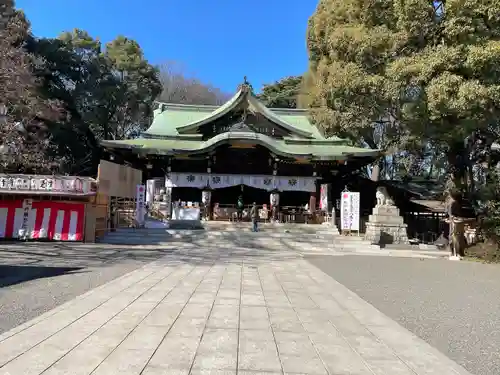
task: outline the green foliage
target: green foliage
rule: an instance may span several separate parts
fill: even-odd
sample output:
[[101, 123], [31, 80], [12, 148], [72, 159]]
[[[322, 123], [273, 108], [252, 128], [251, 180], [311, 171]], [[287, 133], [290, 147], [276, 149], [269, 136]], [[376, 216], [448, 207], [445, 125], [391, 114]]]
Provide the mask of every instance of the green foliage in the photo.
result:
[[86, 31], [76, 29], [71, 32], [65, 32], [57, 38], [33, 40], [28, 46], [43, 64], [39, 66], [36, 72], [43, 85], [44, 94], [48, 97], [56, 98], [63, 104], [66, 115], [65, 121], [53, 122], [51, 129], [53, 137], [59, 145], [59, 154], [66, 156], [65, 170], [77, 174], [94, 172], [100, 157], [98, 140], [103, 139], [122, 139], [135, 136], [148, 127], [154, 100], [161, 90], [156, 69], [147, 62], [139, 45], [134, 41], [123, 37], [119, 37], [107, 44], [104, 52], [100, 41], [91, 37]]
[[[166, 77], [164, 69], [160, 75], [160, 69], [149, 64], [139, 44], [131, 39], [120, 35], [105, 45], [85, 31], [77, 29], [63, 33], [57, 38], [37, 38], [32, 35], [29, 23], [21, 12], [15, 10], [13, 0], [0, 0], [0, 103], [6, 104], [9, 110], [7, 121], [0, 129], [0, 166], [5, 171], [52, 171], [81, 175], [95, 175], [100, 157], [99, 141], [103, 139], [122, 139], [136, 137], [150, 125], [155, 100], [161, 92], [164, 100], [173, 98], [175, 102], [187, 104], [221, 104], [228, 99], [227, 95], [212, 87], [193, 79], [187, 79], [180, 74]], [[23, 122], [23, 132], [17, 131], [17, 122]], [[9, 156], [5, 157], [7, 149]]]
[[313, 120], [328, 133], [346, 136], [365, 145], [387, 149], [391, 154], [404, 149], [409, 152], [420, 154], [431, 145], [436, 149], [445, 152], [456, 184], [465, 183], [464, 163], [459, 164], [465, 154], [464, 139], [474, 131], [497, 127], [500, 114], [500, 21], [500, 2], [479, 0], [449, 0], [445, 2], [421, 0], [321, 0], [315, 13], [309, 21], [308, 42], [310, 57], [309, 83], [307, 87]]
[[480, 196], [482, 204], [483, 215], [482, 216], [481, 228], [485, 237], [496, 245], [488, 249], [488, 254], [486, 254], [490, 260], [499, 261], [500, 259], [500, 178], [499, 171], [495, 169], [494, 173], [490, 173], [488, 183], [480, 190]]
[[273, 84], [265, 84], [261, 92], [261, 93], [256, 96], [268, 107], [273, 108], [297, 108], [297, 102], [301, 91], [302, 83], [302, 76], [290, 76], [281, 79]]

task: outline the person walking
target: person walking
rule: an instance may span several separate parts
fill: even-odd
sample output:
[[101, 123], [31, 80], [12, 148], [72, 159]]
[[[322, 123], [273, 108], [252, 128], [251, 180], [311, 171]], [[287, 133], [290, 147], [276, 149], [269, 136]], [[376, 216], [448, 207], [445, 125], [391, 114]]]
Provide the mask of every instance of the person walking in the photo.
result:
[[252, 232], [258, 232], [258, 226], [259, 214], [256, 202], [253, 202], [253, 204], [250, 212], [250, 216], [252, 220], [253, 227], [252, 228]]

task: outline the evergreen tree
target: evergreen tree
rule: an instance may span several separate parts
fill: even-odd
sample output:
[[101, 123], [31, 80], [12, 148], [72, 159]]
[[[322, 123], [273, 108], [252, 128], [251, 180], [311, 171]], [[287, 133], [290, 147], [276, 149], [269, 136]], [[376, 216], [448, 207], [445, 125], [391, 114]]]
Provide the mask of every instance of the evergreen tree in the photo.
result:
[[262, 89], [260, 94], [257, 95], [258, 99], [262, 101], [267, 107], [274, 108], [297, 108], [297, 103], [300, 95], [302, 84], [302, 76], [290, 76], [281, 79], [271, 84], [265, 84]]
[[462, 190], [470, 190], [471, 174], [471, 162], [466, 140], [475, 130], [495, 134], [500, 113], [500, 3], [495, 1], [469, 0], [432, 1], [426, 0], [321, 0], [315, 13], [310, 19], [308, 33], [308, 45], [310, 57], [309, 90], [313, 120], [328, 132], [348, 136], [369, 146], [387, 149], [390, 154], [402, 149], [423, 150], [432, 142], [433, 147], [447, 155], [450, 184]]

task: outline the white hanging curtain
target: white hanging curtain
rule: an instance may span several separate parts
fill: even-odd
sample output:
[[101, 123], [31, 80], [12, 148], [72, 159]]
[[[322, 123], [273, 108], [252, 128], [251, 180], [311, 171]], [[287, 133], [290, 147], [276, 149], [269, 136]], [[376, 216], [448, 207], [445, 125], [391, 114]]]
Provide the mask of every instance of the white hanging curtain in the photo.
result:
[[207, 185], [214, 189], [230, 187], [240, 185], [244, 185], [269, 191], [275, 188], [281, 191], [293, 191], [316, 192], [316, 187], [315, 183], [318, 177], [299, 177], [285, 176], [249, 175], [212, 174], [176, 173], [170, 173], [170, 177], [166, 177], [165, 185], [167, 188], [182, 187], [205, 188]]

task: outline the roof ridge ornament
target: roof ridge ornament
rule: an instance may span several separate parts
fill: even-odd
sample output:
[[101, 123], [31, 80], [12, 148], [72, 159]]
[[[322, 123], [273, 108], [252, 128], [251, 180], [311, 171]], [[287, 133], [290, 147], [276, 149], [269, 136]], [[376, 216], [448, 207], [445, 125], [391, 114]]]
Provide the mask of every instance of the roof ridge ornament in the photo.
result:
[[229, 132], [253, 132], [253, 131], [246, 123], [242, 122], [239, 122], [233, 125], [229, 128]]
[[242, 132], [243, 131], [247, 132], [249, 131], [253, 131], [248, 125], [246, 122], [247, 118], [248, 112], [247, 108], [244, 108], [240, 118], [240, 121], [232, 125], [229, 129], [230, 133], [232, 131], [238, 131]]
[[238, 86], [238, 90], [242, 91], [246, 93], [251, 93], [253, 92], [253, 88], [251, 84], [248, 81], [247, 76], [244, 76], [243, 83], [239, 85]]

